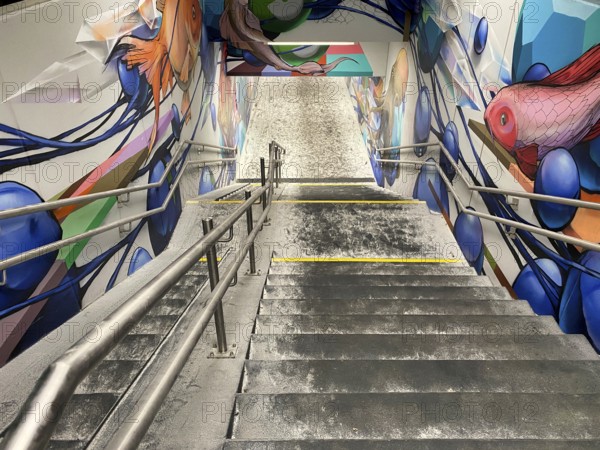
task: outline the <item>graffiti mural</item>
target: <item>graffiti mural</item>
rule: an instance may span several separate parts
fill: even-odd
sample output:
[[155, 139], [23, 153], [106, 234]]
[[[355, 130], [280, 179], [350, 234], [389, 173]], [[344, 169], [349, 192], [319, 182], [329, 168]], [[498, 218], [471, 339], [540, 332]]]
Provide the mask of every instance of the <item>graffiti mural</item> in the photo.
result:
[[[228, 42], [228, 75], [252, 75], [273, 76], [304, 75], [367, 76], [373, 73], [368, 61], [359, 43], [347, 43], [352, 45], [339, 45], [300, 43], [296, 44], [286, 42], [286, 33], [296, 29], [311, 34], [306, 25], [313, 23], [326, 27], [331, 23], [350, 24], [359, 16], [368, 18], [374, 29], [375, 41], [377, 34], [377, 26], [403, 33], [407, 14], [411, 14], [409, 23], [411, 30], [416, 26], [421, 7], [420, 1], [399, 2], [394, 1], [376, 2], [365, 0], [350, 3], [339, 0], [319, 0], [315, 1], [295, 0], [256, 0], [251, 2], [239, 0], [226, 0], [220, 4], [207, 4], [207, 29], [212, 38]], [[320, 41], [337, 41], [333, 38]], [[332, 37], [337, 33], [332, 30]]]
[[[384, 92], [385, 81], [382, 77], [366, 78], [355, 77], [350, 83], [351, 95], [355, 102], [355, 108], [358, 115], [377, 183], [383, 187], [384, 178], [390, 187], [394, 184], [398, 171], [398, 166], [390, 163], [379, 164], [375, 160], [381, 158], [381, 153], [376, 149], [399, 146], [402, 139], [402, 129], [403, 119], [406, 108], [405, 90], [408, 82], [409, 70], [406, 50], [402, 48], [398, 53], [392, 67], [386, 88]], [[399, 159], [399, 151], [395, 150], [385, 154], [386, 159]]]
[[[119, 205], [115, 197], [70, 205], [51, 210], [0, 220], [0, 259], [6, 259], [35, 248], [86, 232], [111, 221], [161, 207], [166, 201], [174, 181], [180, 176], [185, 159], [192, 149], [190, 145], [179, 146], [185, 140], [211, 140], [216, 144], [242, 149], [250, 105], [237, 95], [236, 85], [219, 90], [229, 82], [224, 76], [224, 52], [221, 44], [209, 42], [203, 22], [202, 8], [198, 0], [160, 0], [155, 3], [141, 0], [136, 7], [106, 7], [98, 17], [83, 20], [75, 34], [57, 33], [64, 42], [66, 56], [44, 68], [34, 65], [27, 73], [30, 78], [11, 92], [3, 92], [0, 122], [0, 211], [62, 199], [68, 199], [128, 186], [132, 183], [154, 183], [166, 176], [166, 182], [125, 205]], [[76, 314], [125, 277], [134, 273], [166, 249], [181, 214], [184, 200], [178, 187], [163, 212], [141, 219], [125, 232], [114, 231], [36, 257], [6, 269], [6, 283], [0, 287], [0, 366]], [[201, 176], [198, 191], [204, 192], [226, 185], [234, 179], [235, 163], [207, 168], [211, 176]], [[32, 182], [26, 178], [27, 172], [44, 173], [49, 166], [60, 172], [52, 182], [43, 177]], [[86, 99], [83, 82], [88, 77], [98, 89], [96, 102]], [[10, 64], [2, 67], [0, 77], [5, 82], [12, 79]], [[7, 17], [7, 23], [17, 23], [24, 28], [37, 24], [21, 24], [19, 15]], [[62, 120], [30, 121], [39, 114], [52, 118], [63, 115]], [[81, 174], [66, 176], [67, 168], [81, 166]], [[0, 35], [11, 30], [4, 24]], [[236, 84], [247, 83], [245, 79], [237, 79]]]
[[[515, 158], [521, 171], [531, 179], [536, 178], [538, 162], [543, 160], [548, 153], [557, 149], [570, 149], [581, 142], [586, 142], [592, 140], [600, 135], [600, 58], [600, 44], [593, 47], [569, 65], [552, 74], [542, 71], [535, 76], [538, 80], [519, 82], [502, 88], [489, 103], [484, 115], [484, 120], [492, 137]], [[528, 79], [535, 77], [529, 74]]]
[[[474, 184], [598, 202], [600, 167], [596, 160], [600, 131], [600, 8], [588, 2], [557, 0], [545, 3], [526, 1], [517, 9], [503, 8], [504, 17], [486, 17], [490, 2], [480, 2], [474, 8], [461, 1], [450, 2], [457, 13], [451, 19], [443, 13], [444, 1], [426, 0], [410, 41], [408, 67], [417, 70], [414, 105], [403, 112], [412, 123], [403, 128], [413, 133], [401, 138], [400, 144], [424, 143], [432, 136], [442, 141], [466, 178]], [[553, 315], [565, 332], [586, 334], [600, 350], [600, 259], [598, 254], [520, 230], [511, 230], [458, 212], [436, 172], [426, 166], [401, 184], [385, 175], [386, 164], [374, 164], [374, 173], [380, 185], [404, 192], [411, 189], [413, 196], [426, 201], [430, 209], [451, 215], [457, 240], [469, 262], [480, 274], [484, 269], [491, 276], [500, 265], [517, 296], [528, 301], [537, 314]], [[433, 157], [419, 146], [410, 153], [401, 153], [404, 160], [437, 160], [464, 202], [471, 208], [522, 223], [534, 223], [546, 229], [600, 243], [598, 211], [546, 202], [522, 200], [517, 204], [500, 195], [468, 192], [444, 154]], [[385, 133], [391, 134], [395, 124], [387, 124], [387, 130], [380, 130], [382, 125], [368, 116], [388, 99], [379, 96], [382, 79], [352, 79], [351, 89], [367, 143]], [[380, 158], [377, 149], [386, 145], [382, 139], [376, 139], [371, 151]], [[400, 159], [400, 155], [387, 152], [384, 157]], [[436, 200], [428, 185], [430, 180], [434, 188]]]

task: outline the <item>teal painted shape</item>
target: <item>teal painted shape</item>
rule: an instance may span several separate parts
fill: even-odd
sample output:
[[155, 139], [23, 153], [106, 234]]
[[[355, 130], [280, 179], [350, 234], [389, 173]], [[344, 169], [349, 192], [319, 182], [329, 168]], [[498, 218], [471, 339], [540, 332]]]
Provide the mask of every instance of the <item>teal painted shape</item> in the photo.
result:
[[512, 77], [515, 82], [521, 81], [527, 70], [535, 63], [545, 63], [551, 72], [555, 72], [578, 58], [590, 48], [600, 41], [600, 2], [596, 1], [592, 2], [581, 0], [547, 0], [543, 2], [536, 0], [526, 0], [521, 11], [516, 33], [513, 52]]
[[342, 62], [327, 74], [327, 76], [342, 76], [346, 77], [359, 76], [373, 76], [373, 71], [365, 54], [350, 54], [344, 55], [336, 54], [328, 55], [326, 57], [326, 63], [329, 64], [335, 61], [341, 57], [348, 57], [355, 61], [347, 60]]

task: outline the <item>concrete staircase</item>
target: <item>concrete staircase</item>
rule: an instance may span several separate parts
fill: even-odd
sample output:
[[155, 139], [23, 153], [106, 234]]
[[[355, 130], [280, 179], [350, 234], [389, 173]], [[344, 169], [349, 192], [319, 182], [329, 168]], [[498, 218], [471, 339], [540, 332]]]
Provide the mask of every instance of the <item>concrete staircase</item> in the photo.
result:
[[[583, 449], [600, 448], [600, 359], [584, 336], [563, 334], [552, 317], [536, 316], [526, 301], [512, 300], [504, 288], [491, 286], [490, 280], [462, 264], [379, 263], [378, 262], [273, 262], [267, 277], [227, 442], [224, 449], [288, 450], [329, 449]], [[294, 198], [357, 198], [352, 188], [330, 192], [313, 188], [309, 195], [299, 187]], [[378, 192], [373, 198], [380, 199], [386, 196]]]
[[59, 421], [47, 449], [85, 449], [100, 428], [112, 413], [121, 399], [135, 382], [162, 343], [207, 279], [205, 264], [198, 263], [150, 310], [148, 314], [109, 354], [80, 384], [70, 401], [64, 414]]

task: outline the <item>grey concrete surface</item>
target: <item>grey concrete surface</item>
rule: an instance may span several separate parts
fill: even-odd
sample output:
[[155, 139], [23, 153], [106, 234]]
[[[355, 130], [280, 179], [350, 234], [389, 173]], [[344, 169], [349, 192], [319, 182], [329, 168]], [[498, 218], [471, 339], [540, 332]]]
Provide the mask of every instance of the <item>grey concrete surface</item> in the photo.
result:
[[531, 316], [533, 312], [528, 302], [524, 301], [489, 300], [476, 299], [466, 300], [453, 300], [449, 302], [445, 299], [412, 299], [408, 300], [386, 299], [315, 299], [299, 300], [287, 299], [262, 299], [260, 306], [260, 314], [273, 315], [279, 314], [283, 315], [294, 314], [312, 315], [335, 314], [339, 315], [346, 314], [350, 315], [359, 314], [382, 315], [435, 315], [439, 316], [463, 314], [468, 315], [526, 315]]
[[274, 225], [277, 231], [276, 239], [281, 245], [275, 256], [288, 258], [303, 257], [311, 257], [332, 258], [336, 257], [373, 258], [401, 258], [429, 260], [434, 259], [463, 259], [461, 251], [441, 216], [430, 214], [424, 204], [354, 204], [350, 203], [338, 204], [284, 203], [277, 205], [277, 212], [274, 216]]
[[322, 439], [375, 439], [379, 440], [396, 439], [576, 439], [597, 437], [600, 424], [600, 394], [576, 395], [564, 394], [496, 393], [409, 393], [311, 394], [238, 394], [235, 439], [260, 439], [263, 435], [275, 440]]
[[309, 276], [313, 274], [328, 275], [381, 275], [408, 276], [419, 277], [425, 274], [432, 275], [443, 275], [447, 276], [464, 275], [476, 275], [475, 270], [469, 266], [463, 261], [462, 263], [427, 263], [423, 264], [417, 263], [406, 264], [398, 263], [373, 263], [365, 264], [353, 262], [328, 262], [325, 264], [321, 262], [312, 263], [308, 262], [273, 262], [269, 270], [269, 275], [305, 275]]
[[360, 129], [344, 79], [332, 77], [291, 77], [280, 79], [261, 78], [258, 83], [258, 97], [253, 107], [243, 152], [241, 156], [237, 175], [238, 179], [258, 178], [260, 174], [258, 163], [259, 158], [264, 157], [268, 162], [268, 145], [274, 139], [287, 150], [282, 170], [284, 179], [320, 180], [325, 179], [334, 180], [373, 179], [368, 155]]
[[450, 277], [447, 275], [422, 275], [417, 277], [413, 275], [362, 275], [358, 278], [355, 273], [346, 275], [342, 274], [336, 275], [311, 273], [313, 274], [293, 275], [275, 275], [269, 274], [265, 283], [269, 286], [367, 286], [371, 287], [378, 286], [425, 286], [429, 287], [438, 286], [452, 287], [457, 286], [491, 286], [491, 282], [488, 278], [483, 276], [457, 275]]
[[518, 336], [524, 339], [550, 334], [563, 334], [553, 317], [543, 316], [534, 317], [528, 316], [464, 315], [449, 315], [438, 317], [431, 315], [374, 315], [368, 314], [342, 315], [338, 314], [316, 315], [262, 315], [257, 316], [255, 335], [281, 335], [286, 334], [295, 335], [318, 334], [356, 334], [367, 335], [374, 334], [391, 335], [395, 334], [406, 335], [470, 335], [490, 336], [505, 335]]
[[367, 440], [363, 439], [345, 440], [336, 439], [326, 440], [305, 439], [299, 440], [271, 440], [227, 441], [224, 450], [362, 450], [366, 449], [379, 450], [542, 450], [592, 450], [600, 447], [600, 440], [582, 440], [576, 439], [572, 440], [530, 439], [473, 439], [469, 440], [445, 439], [439, 439]]
[[[301, 361], [286, 360], [282, 361], [246, 361], [244, 381], [241, 392], [256, 394], [304, 393], [433, 392], [494, 392], [600, 394], [600, 366], [597, 362], [583, 361], [448, 361], [381, 361], [376, 364], [369, 360], [321, 361]], [[540, 383], [540, 373], [545, 378]]]
[[583, 360], [598, 361], [598, 356], [585, 338], [580, 335], [494, 335], [473, 334], [453, 335], [439, 334], [377, 334], [343, 334], [253, 335], [251, 339], [250, 359], [259, 360], [292, 360], [296, 359], [313, 360], [481, 360], [491, 359], [500, 360]]
[[500, 287], [456, 286], [443, 287], [439, 286], [369, 286], [366, 285], [358, 286], [343, 285], [345, 286], [265, 286], [263, 298], [268, 299], [286, 298], [291, 299], [431, 299], [442, 298], [447, 300], [476, 298], [485, 299], [501, 299], [512, 300], [505, 289]]

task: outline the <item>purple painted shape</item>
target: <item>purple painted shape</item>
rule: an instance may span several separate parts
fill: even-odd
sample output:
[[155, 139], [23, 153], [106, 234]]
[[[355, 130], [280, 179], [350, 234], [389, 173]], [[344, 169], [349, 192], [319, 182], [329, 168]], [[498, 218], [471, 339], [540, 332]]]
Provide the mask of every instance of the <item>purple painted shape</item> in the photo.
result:
[[[47, 300], [45, 299], [34, 304], [24, 308], [9, 316], [0, 321], [0, 353], [0, 367], [2, 367], [8, 360], [13, 351], [19, 343], [22, 337], [31, 325], [45, 305]], [[33, 297], [50, 290], [58, 286], [67, 273], [67, 268], [64, 260], [60, 260], [55, 262], [39, 285], [31, 295]]]
[[[152, 130], [152, 127], [145, 130], [139, 135], [123, 147], [123, 151], [119, 153], [114, 162], [116, 164], [120, 164], [122, 163], [147, 147], [149, 142]], [[173, 111], [171, 109], [159, 119], [159, 123], [157, 129], [157, 142], [161, 139], [170, 125], [173, 118]]]

